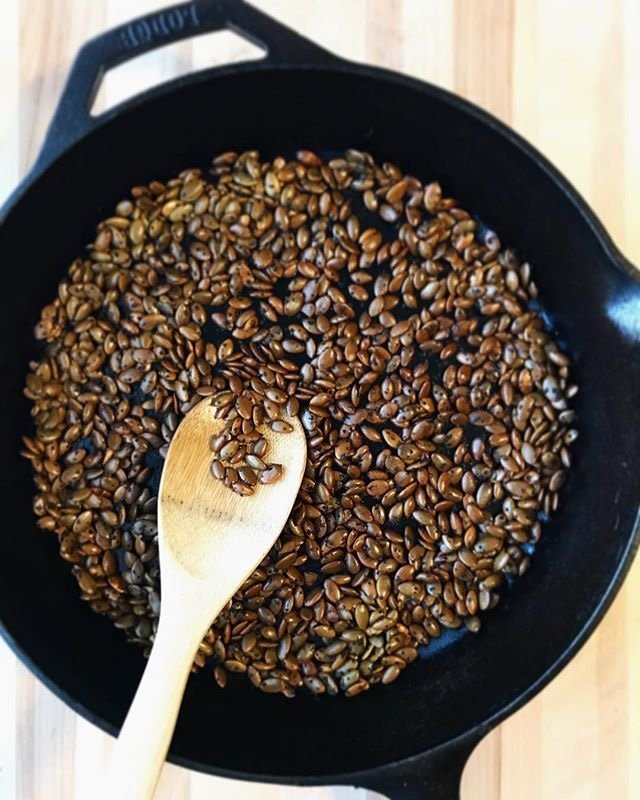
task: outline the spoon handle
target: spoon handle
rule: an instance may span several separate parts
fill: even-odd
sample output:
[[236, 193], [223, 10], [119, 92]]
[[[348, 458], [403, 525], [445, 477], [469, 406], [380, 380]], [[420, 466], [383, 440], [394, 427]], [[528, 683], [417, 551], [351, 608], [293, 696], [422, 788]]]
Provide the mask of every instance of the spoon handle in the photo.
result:
[[115, 746], [107, 774], [104, 797], [119, 800], [152, 800], [170, 743], [194, 656], [207, 627], [185, 623], [183, 615], [172, 613], [164, 605], [153, 648], [141, 681]]

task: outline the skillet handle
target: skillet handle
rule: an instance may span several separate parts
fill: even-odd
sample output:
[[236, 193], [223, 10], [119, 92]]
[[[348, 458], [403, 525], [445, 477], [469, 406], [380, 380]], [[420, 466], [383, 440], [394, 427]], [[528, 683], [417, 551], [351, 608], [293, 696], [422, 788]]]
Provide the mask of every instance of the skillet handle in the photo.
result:
[[480, 733], [475, 732], [458, 741], [421, 756], [379, 769], [374, 776], [365, 776], [358, 784], [372, 791], [378, 792], [391, 800], [460, 800], [460, 785], [464, 767], [470, 755], [486, 732]]
[[104, 33], [88, 41], [81, 49], [75, 59], [33, 172], [40, 172], [56, 157], [99, 124], [100, 117], [91, 117], [90, 109], [104, 75], [109, 69], [158, 47], [205, 33], [226, 29], [232, 30], [266, 51], [264, 63], [276, 65], [294, 64], [303, 65], [321, 64], [336, 58], [327, 51], [242, 0], [192, 0], [140, 17]]

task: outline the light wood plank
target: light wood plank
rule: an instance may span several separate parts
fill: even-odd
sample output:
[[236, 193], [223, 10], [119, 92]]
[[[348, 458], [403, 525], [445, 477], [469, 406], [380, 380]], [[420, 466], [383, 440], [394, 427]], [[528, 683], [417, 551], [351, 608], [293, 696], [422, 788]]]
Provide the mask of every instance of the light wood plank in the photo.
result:
[[20, 49], [19, 8], [17, 2], [12, 0], [4, 11], [0, 28], [0, 75], [4, 76], [0, 83], [0, 152], [4, 157], [0, 159], [0, 202], [12, 191], [20, 176], [20, 166], [16, 155], [19, 150], [19, 133], [18, 116], [21, 102], [19, 77], [17, 67]]
[[12, 652], [4, 643], [0, 643], [0, 685], [2, 689], [1, 699], [2, 711], [0, 715], [0, 797], [12, 800], [16, 797], [17, 781], [17, 769], [18, 761], [24, 759], [24, 752], [18, 745], [16, 733], [16, 726], [18, 710], [17, 693], [17, 675], [19, 667], [15, 657]]
[[453, 90], [455, 82], [455, 32], [454, 19], [456, 15], [456, 3], [418, 0], [404, 0], [401, 7], [402, 15], [402, 71], [408, 74], [428, 81], [442, 88]]
[[455, 90], [464, 97], [472, 100], [507, 123], [511, 121], [512, 97], [512, 69], [514, 10], [514, 0], [489, 0], [481, 5], [483, 12], [479, 13], [478, 4], [471, 0], [458, 0], [455, 4], [455, 30], [454, 41], [456, 80]]
[[24, 174], [32, 165], [39, 151], [49, 122], [62, 90], [71, 63], [83, 41], [104, 28], [106, 19], [104, 2], [74, 2], [67, 0], [49, 0], [43, 13], [44, 6], [32, 0], [8, 0], [19, 3], [20, 15], [20, 71], [19, 76], [21, 92], [20, 113], [20, 171]]

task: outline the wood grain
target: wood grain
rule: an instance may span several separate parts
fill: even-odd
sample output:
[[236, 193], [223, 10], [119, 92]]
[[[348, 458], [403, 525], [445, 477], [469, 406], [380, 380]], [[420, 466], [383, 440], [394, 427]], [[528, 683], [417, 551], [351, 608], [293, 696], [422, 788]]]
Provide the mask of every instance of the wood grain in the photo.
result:
[[[262, 0], [261, 7], [335, 52], [407, 72], [464, 95], [511, 124], [547, 155], [585, 195], [631, 260], [640, 265], [640, 52], [640, 4], [632, 0], [427, 0]], [[604, 797], [631, 800], [640, 797], [640, 564], [636, 563], [615, 603], [588, 644], [552, 684], [480, 744], [466, 768], [463, 780], [463, 800], [599, 800]], [[86, 38], [109, 26], [164, 4], [154, 0], [3, 0], [0, 10], [0, 194], [6, 195], [34, 159], [73, 54]], [[5, 800], [85, 800], [93, 795], [112, 740], [67, 709], [23, 668], [4, 645], [0, 645], [0, 799]], [[123, 95], [184, 71], [222, 61], [255, 55], [255, 50], [227, 33], [155, 52], [108, 75], [99, 100], [103, 105], [117, 102]], [[202, 800], [206, 798], [280, 800], [300, 798], [301, 790], [241, 783], [195, 774], [169, 765], [164, 771], [158, 796], [160, 800]], [[373, 800], [374, 794], [348, 788], [306, 789], [307, 800]]]

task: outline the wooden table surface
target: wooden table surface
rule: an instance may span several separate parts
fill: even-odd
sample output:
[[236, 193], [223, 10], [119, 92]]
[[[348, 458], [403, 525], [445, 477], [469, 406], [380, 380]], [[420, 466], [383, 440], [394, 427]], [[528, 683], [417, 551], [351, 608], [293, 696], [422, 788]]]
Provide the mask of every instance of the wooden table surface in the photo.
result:
[[[337, 53], [409, 73], [459, 93], [493, 112], [540, 148], [584, 194], [630, 259], [640, 265], [640, 4], [633, 0], [320, 0], [260, 0], [261, 7]], [[640, 559], [605, 619], [583, 650], [552, 684], [481, 743], [466, 766], [462, 791], [463, 800], [635, 800], [640, 797]], [[86, 38], [132, 16], [159, 8], [163, 0], [2, 0], [0, 11], [0, 195], [4, 197], [34, 161], [73, 54]], [[87, 800], [93, 796], [112, 740], [55, 699], [0, 643], [0, 800]], [[165, 48], [115, 70], [106, 77], [98, 101], [101, 108], [154, 83], [180, 73], [256, 54], [253, 47], [225, 32]], [[298, 789], [232, 782], [166, 766], [157, 800], [241, 799], [373, 800], [377, 795], [349, 788]]]

